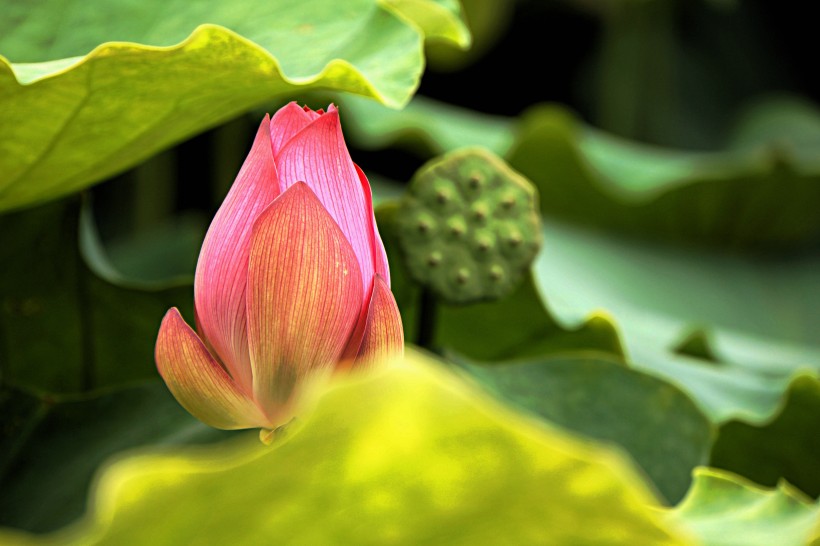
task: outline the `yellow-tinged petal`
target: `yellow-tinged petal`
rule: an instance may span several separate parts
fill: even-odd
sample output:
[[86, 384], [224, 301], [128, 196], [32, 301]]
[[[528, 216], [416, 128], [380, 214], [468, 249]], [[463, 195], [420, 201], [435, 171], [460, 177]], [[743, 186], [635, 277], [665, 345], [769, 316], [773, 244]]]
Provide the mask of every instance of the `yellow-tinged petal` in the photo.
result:
[[222, 366], [214, 359], [198, 336], [183, 319], [175, 307], [166, 313], [161, 325], [156, 345], [155, 356], [158, 370], [177, 401], [194, 416], [210, 426], [222, 429], [235, 429], [270, 426], [269, 421], [247, 393], [240, 390]]
[[362, 369], [377, 365], [403, 353], [404, 347], [404, 341], [401, 317], [394, 297], [385, 280], [377, 274], [374, 278], [373, 289], [368, 308], [366, 321], [363, 336], [355, 360], [340, 363], [338, 369]]
[[248, 274], [248, 327], [254, 385], [254, 397], [272, 419], [287, 421], [293, 396], [321, 371], [329, 371], [340, 356], [361, 311], [363, 298], [362, 278], [355, 252], [339, 227], [306, 184], [296, 183], [283, 193], [256, 221], [252, 238]]

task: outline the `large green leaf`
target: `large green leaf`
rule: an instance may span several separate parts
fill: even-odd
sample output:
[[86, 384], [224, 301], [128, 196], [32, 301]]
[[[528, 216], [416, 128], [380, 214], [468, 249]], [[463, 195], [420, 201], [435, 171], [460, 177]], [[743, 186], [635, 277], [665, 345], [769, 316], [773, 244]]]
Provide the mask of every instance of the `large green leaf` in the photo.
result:
[[368, 96], [394, 107], [402, 106], [415, 91], [423, 67], [422, 42], [426, 35], [466, 46], [470, 40], [453, 0], [353, 0], [342, 3], [326, 0], [252, 2], [171, 2], [156, 0], [136, 4], [101, 0], [93, 2], [37, 0], [29, 3], [3, 1], [0, 33], [0, 75], [0, 210], [19, 207], [73, 192], [134, 165], [162, 149], [263, 102], [317, 88], [345, 91]]
[[695, 535], [706, 546], [816, 546], [820, 540], [820, 506], [808, 502], [803, 496], [786, 484], [780, 484], [776, 490], [768, 491], [726, 472], [709, 469], [700, 469], [696, 471], [693, 488], [681, 504], [669, 513], [670, 520], [680, 523]]
[[[412, 355], [411, 360], [371, 379], [337, 388], [323, 397], [315, 411], [289, 429], [284, 440], [271, 447], [261, 446], [253, 433], [241, 442], [195, 453], [146, 454], [120, 459], [100, 476], [88, 519], [83, 526], [47, 538], [49, 544], [263, 544], [271, 541], [284, 544], [565, 544], [614, 545], [689, 544], [656, 512], [656, 503], [631, 466], [613, 451], [577, 440], [504, 409], [457, 378]], [[21, 543], [41, 543], [32, 537], [6, 535]]]
[[712, 440], [712, 426], [689, 397], [673, 386], [659, 379], [626, 367], [620, 362], [608, 358], [569, 354], [561, 357], [544, 357], [536, 360], [480, 365], [457, 358], [463, 369], [491, 392], [547, 420], [584, 435], [620, 446], [629, 453], [653, 482], [661, 494], [673, 504], [680, 500], [689, 488], [691, 472], [695, 467], [706, 463]]
[[820, 466], [817, 461], [820, 450], [820, 382], [817, 377], [801, 376], [790, 385], [783, 407], [774, 419], [762, 425], [753, 425], [739, 421], [728, 422], [721, 427], [717, 441], [713, 447], [710, 465], [738, 473], [760, 484], [774, 486], [782, 478], [816, 499], [820, 493]]
[[37, 532], [51, 531], [67, 524], [82, 515], [87, 505], [86, 498], [95, 471], [102, 462], [119, 451], [149, 444], [166, 446], [206, 442], [225, 438], [229, 433], [207, 427], [189, 415], [176, 401], [161, 382], [77, 396], [33, 395], [14, 390], [0, 392], [0, 437], [3, 447], [0, 462], [0, 524]]
[[[809, 255], [783, 259], [738, 257], [711, 250], [692, 250], [589, 231], [555, 222], [547, 222], [544, 228], [544, 249], [535, 262], [539, 289], [558, 321], [570, 327], [591, 314], [606, 311], [620, 327], [627, 356], [635, 366], [673, 381], [690, 393], [716, 422], [736, 417], [754, 421], [765, 420], [774, 412], [791, 378], [803, 368], [820, 369], [820, 342], [814, 334], [820, 303], [820, 256]], [[683, 338], [695, 327], [707, 328], [718, 363], [675, 351]]]
[[76, 392], [138, 379], [156, 377], [153, 355], [154, 343], [161, 318], [169, 307], [178, 306], [186, 317], [192, 317], [192, 292], [189, 279], [180, 279], [170, 284], [126, 281], [105, 260], [95, 240], [95, 230], [88, 209], [81, 219], [79, 199], [0, 216], [0, 303], [0, 330], [3, 336], [0, 370], [4, 382], [36, 390], [57, 393]]

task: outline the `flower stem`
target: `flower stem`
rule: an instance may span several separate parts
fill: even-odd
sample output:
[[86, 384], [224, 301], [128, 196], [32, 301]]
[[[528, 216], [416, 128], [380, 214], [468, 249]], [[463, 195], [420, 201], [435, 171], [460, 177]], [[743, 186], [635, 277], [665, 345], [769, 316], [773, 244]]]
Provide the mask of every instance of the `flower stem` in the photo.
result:
[[435, 332], [438, 313], [438, 307], [436, 298], [429, 289], [422, 287], [420, 292], [416, 338], [416, 344], [432, 352], [436, 352], [434, 345]]

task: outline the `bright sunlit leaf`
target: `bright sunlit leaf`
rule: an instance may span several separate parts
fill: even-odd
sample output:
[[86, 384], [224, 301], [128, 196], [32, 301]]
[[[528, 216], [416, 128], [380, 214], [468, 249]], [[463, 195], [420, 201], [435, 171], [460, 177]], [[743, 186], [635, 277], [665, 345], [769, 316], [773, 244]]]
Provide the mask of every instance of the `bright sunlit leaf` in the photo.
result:
[[100, 476], [88, 520], [81, 526], [49, 538], [52, 544], [256, 543], [343, 544], [497, 544], [682, 545], [691, 543], [653, 508], [658, 506], [635, 471], [615, 452], [579, 441], [507, 410], [427, 360], [416, 355], [383, 375], [328, 392], [312, 415], [292, 425], [279, 442], [270, 447], [261, 445], [253, 434], [235, 445], [217, 450], [126, 456], [108, 467]]

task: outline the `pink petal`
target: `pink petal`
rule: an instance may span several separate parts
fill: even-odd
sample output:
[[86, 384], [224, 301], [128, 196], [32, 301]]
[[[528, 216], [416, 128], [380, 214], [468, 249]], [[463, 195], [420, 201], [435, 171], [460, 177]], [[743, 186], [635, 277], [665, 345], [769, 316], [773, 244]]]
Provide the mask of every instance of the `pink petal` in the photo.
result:
[[358, 262], [344, 235], [308, 186], [303, 183], [297, 183], [284, 192], [258, 219], [254, 228], [248, 273], [248, 320], [251, 361], [254, 372], [254, 397], [271, 416], [287, 407], [298, 390], [313, 376], [332, 367], [338, 359], [353, 329], [360, 311], [363, 292]]
[[155, 349], [155, 357], [158, 370], [172, 393], [181, 405], [198, 419], [211, 426], [223, 429], [232, 429], [270, 426], [267, 419], [249, 396], [238, 387], [227, 373], [211, 355], [197, 335], [184, 320], [176, 308], [172, 308], [166, 314], [161, 325]]
[[245, 298], [248, 256], [253, 223], [256, 218], [279, 194], [279, 185], [270, 145], [269, 119], [267, 115], [260, 126], [251, 150], [234, 183], [212, 222], [204, 241], [197, 264], [194, 289], [198, 329], [237, 383], [249, 393], [252, 389], [252, 377], [247, 343]]
[[271, 149], [274, 157], [278, 154], [282, 147], [296, 134], [306, 127], [314, 119], [319, 115], [308, 109], [298, 106], [296, 102], [290, 102], [276, 112], [271, 120], [270, 129]]
[[404, 342], [402, 322], [398, 307], [390, 289], [384, 279], [377, 275], [374, 279], [374, 284], [367, 313], [367, 317], [362, 338], [355, 361], [346, 360], [338, 368], [343, 369], [348, 366], [354, 369], [362, 369], [378, 365], [393, 357], [403, 354]]
[[327, 211], [339, 226], [352, 247], [359, 262], [363, 287], [369, 287], [376, 267], [373, 248], [372, 210], [369, 193], [361, 181], [344, 142], [337, 109], [331, 105], [326, 113], [317, 118], [287, 142], [275, 158], [283, 190], [299, 181], [303, 181], [311, 188]]
[[390, 285], [390, 272], [385, 249], [378, 230], [372, 204], [372, 192], [369, 182], [364, 173], [358, 166], [354, 164], [358, 176], [366, 198], [370, 227], [371, 238], [370, 242], [372, 250], [374, 262], [374, 270], [376, 275], [380, 275], [386, 283], [389, 289]]

